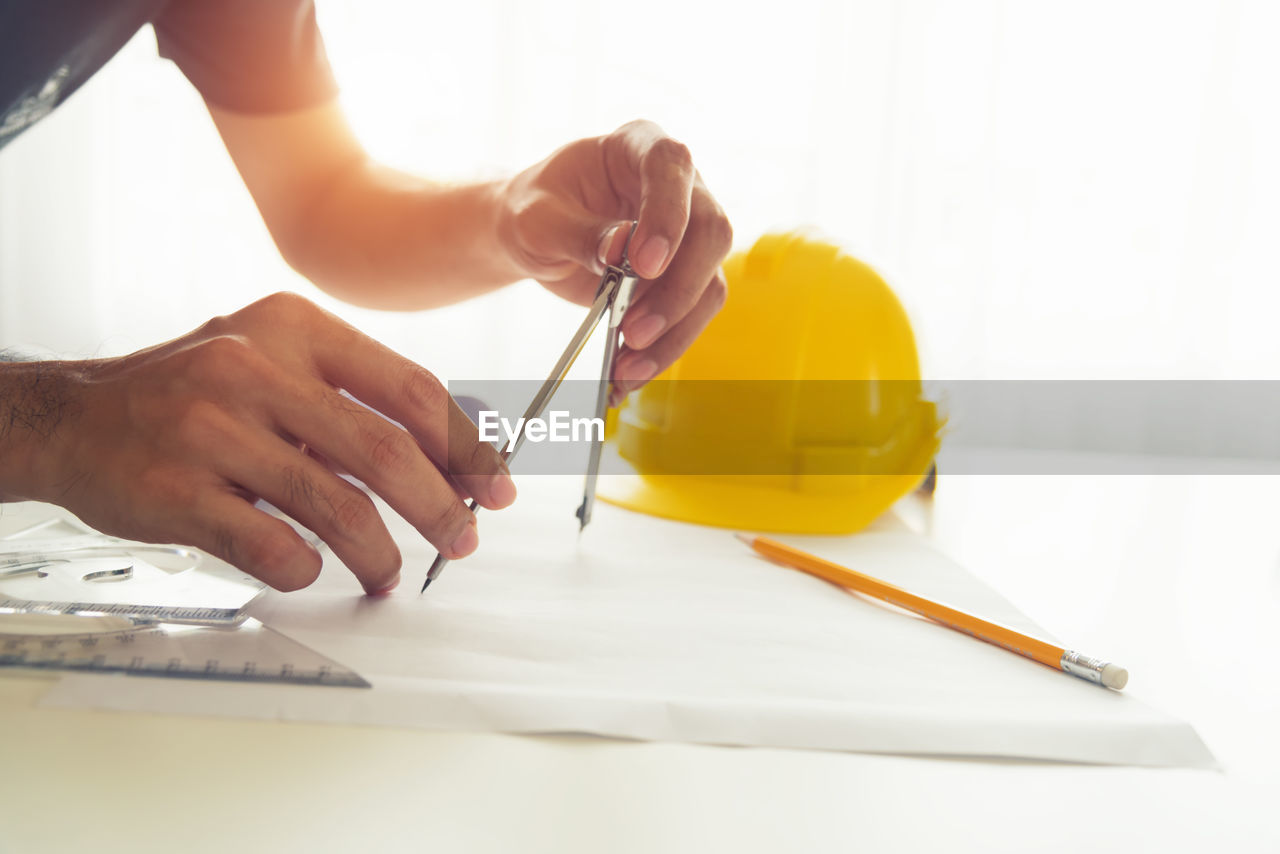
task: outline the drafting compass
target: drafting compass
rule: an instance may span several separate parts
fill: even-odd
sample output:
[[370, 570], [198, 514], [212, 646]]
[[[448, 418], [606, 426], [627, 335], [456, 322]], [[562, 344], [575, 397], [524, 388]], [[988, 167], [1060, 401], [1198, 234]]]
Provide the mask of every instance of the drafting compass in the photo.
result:
[[[604, 317], [608, 316], [602, 365], [597, 391], [595, 415], [603, 425], [608, 404], [613, 365], [620, 341], [620, 325], [631, 300], [637, 277], [629, 262], [629, 249], [638, 224], [633, 220], [618, 266], [606, 265], [590, 310], [524, 413], [525, 422], [541, 416], [594, 331]], [[591, 520], [602, 450], [603, 437], [596, 433], [590, 451], [582, 503], [576, 512], [582, 531]], [[449, 560], [439, 553], [428, 572], [422, 591], [426, 590]], [[509, 463], [523, 443], [526, 433], [522, 431], [500, 455], [504, 463]], [[473, 499], [468, 508], [474, 513], [479, 505]]]

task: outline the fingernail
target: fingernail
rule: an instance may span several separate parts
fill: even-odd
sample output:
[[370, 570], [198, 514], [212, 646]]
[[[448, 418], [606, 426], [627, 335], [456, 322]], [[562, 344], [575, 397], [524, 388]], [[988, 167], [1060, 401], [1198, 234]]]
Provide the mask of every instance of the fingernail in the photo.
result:
[[[645, 382], [652, 378], [658, 371], [658, 366], [654, 360], [648, 358], [620, 362], [615, 371], [615, 380], [621, 380], [627, 387], [627, 391], [631, 387]], [[621, 393], [626, 394], [625, 390]]]
[[657, 234], [648, 238], [636, 253], [632, 260], [632, 266], [642, 277], [652, 278], [657, 276], [666, 261], [670, 246], [670, 242], [664, 237]]
[[602, 267], [609, 265], [609, 253], [618, 234], [622, 228], [622, 225], [617, 225], [605, 232], [600, 241], [597, 250], [597, 259]]
[[479, 543], [477, 530], [474, 525], [468, 524], [463, 531], [453, 542], [450, 547], [452, 554], [452, 559], [464, 557], [477, 549]]
[[515, 501], [517, 493], [513, 480], [506, 474], [498, 474], [493, 477], [490, 484], [490, 498], [500, 507], [507, 507]]
[[646, 314], [634, 323], [625, 334], [627, 344], [638, 349], [642, 349], [652, 344], [667, 325], [666, 319], [660, 315], [654, 314]]

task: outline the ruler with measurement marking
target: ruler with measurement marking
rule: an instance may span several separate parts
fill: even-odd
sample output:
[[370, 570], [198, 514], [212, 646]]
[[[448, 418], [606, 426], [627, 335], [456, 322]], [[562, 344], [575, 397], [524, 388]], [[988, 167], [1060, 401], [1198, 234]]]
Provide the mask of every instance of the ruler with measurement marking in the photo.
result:
[[58, 602], [38, 602], [0, 596], [0, 616], [7, 613], [61, 615], [95, 615], [125, 617], [137, 621], [235, 626], [245, 621], [246, 615], [243, 606], [233, 608], [193, 607], [170, 605], [142, 605], [126, 603]]
[[111, 632], [49, 635], [0, 635], [0, 668], [101, 673], [121, 673], [125, 675], [239, 682], [273, 683], [365, 688], [372, 687], [361, 675], [250, 618], [236, 628], [218, 628], [165, 624], [143, 625], [135, 628]]

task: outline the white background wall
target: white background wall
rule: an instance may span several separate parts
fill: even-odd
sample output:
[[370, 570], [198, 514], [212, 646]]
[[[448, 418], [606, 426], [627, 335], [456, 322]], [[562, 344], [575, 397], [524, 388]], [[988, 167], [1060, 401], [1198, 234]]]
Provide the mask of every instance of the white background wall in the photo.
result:
[[[519, 169], [574, 137], [602, 133], [636, 115], [652, 118], [692, 146], [699, 168], [730, 214], [743, 248], [768, 228], [813, 224], [881, 268], [912, 311], [929, 375], [940, 378], [1280, 378], [1280, 292], [1275, 249], [1280, 226], [1279, 5], [1265, 2], [858, 2], [795, 0], [782, 5], [660, 0], [638, 4], [485, 0], [469, 3], [320, 0], [321, 23], [349, 112], [366, 143], [389, 162], [441, 178], [486, 177]], [[68, 354], [117, 353], [154, 343], [277, 289], [317, 292], [280, 262], [194, 91], [171, 63], [158, 59], [147, 29], [69, 103], [0, 152], [0, 343], [36, 343]], [[445, 377], [541, 376], [580, 313], [527, 282], [475, 303], [428, 314], [386, 315], [326, 304]]]

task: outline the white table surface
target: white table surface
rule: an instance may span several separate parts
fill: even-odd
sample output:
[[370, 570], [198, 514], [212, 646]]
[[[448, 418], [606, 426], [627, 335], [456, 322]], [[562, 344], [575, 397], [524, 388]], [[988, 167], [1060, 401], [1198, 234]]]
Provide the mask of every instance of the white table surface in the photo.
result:
[[36, 708], [50, 680], [9, 674], [0, 678], [0, 852], [181, 850], [559, 852], [991, 850], [1000, 851], [1280, 851], [1280, 665], [1280, 478], [1272, 476], [1082, 476], [943, 476], [931, 515], [914, 502], [898, 510], [912, 524], [926, 527], [939, 545], [1069, 644], [1123, 663], [1132, 672], [1131, 693], [1193, 723], [1222, 763], [1222, 772], [981, 761], [625, 742], [587, 737], [528, 737]]

